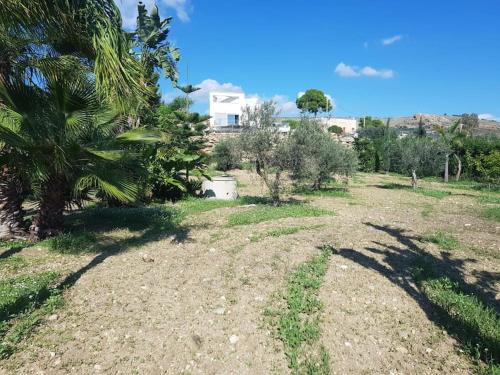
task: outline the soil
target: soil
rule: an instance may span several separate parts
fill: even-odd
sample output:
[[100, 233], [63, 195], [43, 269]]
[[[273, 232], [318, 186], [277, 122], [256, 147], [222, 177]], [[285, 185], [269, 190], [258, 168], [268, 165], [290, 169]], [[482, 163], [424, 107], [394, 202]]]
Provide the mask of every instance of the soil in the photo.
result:
[[[320, 295], [325, 307], [322, 316], [322, 343], [329, 352], [333, 374], [387, 373], [396, 374], [473, 373], [475, 365], [440, 325], [431, 308], [412, 283], [410, 273], [411, 261], [422, 252], [430, 254], [437, 264], [468, 283], [497, 307], [500, 302], [498, 224], [481, 218], [477, 213], [478, 203], [474, 192], [452, 189], [455, 194], [440, 200], [408, 191], [383, 189], [380, 185], [387, 182], [410, 183], [399, 178], [385, 175], [360, 175], [351, 188], [352, 198], [314, 198], [294, 197], [334, 211], [336, 215], [313, 218], [289, 218], [247, 226], [227, 227], [227, 215], [244, 207], [218, 209], [190, 217], [184, 223], [184, 237], [172, 236], [149, 242], [109, 256], [89, 255], [80, 256], [46, 255], [52, 262], [49, 268], [84, 270], [65, 294], [65, 305], [33, 333], [9, 359], [0, 362], [0, 373], [45, 374], [281, 374], [289, 372], [281, 344], [274, 338], [264, 322], [263, 311], [273, 296], [284, 284], [288, 273], [318, 251], [317, 247], [327, 242], [335, 246], [339, 253], [332, 256]], [[465, 249], [443, 252], [434, 245], [418, 240], [422, 235], [437, 230], [450, 231], [458, 237]], [[251, 235], [282, 226], [316, 224], [326, 226], [281, 237], [268, 237], [252, 243], [249, 239]], [[262, 195], [265, 190], [254, 174], [236, 170], [241, 195]], [[39, 257], [46, 249], [30, 248], [22, 251]], [[108, 236], [127, 236], [131, 233], [112, 233]]]

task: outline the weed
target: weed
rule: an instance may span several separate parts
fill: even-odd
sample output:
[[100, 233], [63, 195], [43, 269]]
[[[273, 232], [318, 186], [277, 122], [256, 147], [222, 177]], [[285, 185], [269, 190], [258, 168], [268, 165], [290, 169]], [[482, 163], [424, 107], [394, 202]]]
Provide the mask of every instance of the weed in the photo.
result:
[[447, 277], [439, 275], [439, 271], [423, 259], [420, 259], [413, 269], [413, 276], [416, 283], [429, 300], [436, 306], [444, 324], [449, 332], [462, 342], [465, 348], [471, 355], [482, 359], [487, 363], [497, 367], [500, 361], [500, 317], [495, 310], [489, 307], [474, 295], [466, 293], [461, 289], [458, 283], [454, 282]]
[[441, 231], [437, 231], [437, 232], [430, 234], [425, 235], [421, 238], [425, 241], [433, 243], [437, 245], [441, 248], [445, 250], [454, 250], [458, 249], [460, 245], [459, 242], [452, 234]]
[[28, 264], [24, 257], [18, 254], [15, 254], [5, 258], [0, 258], [0, 268], [12, 271], [16, 271], [24, 267]]
[[0, 321], [5, 321], [30, 307], [38, 304], [45, 300], [49, 295], [50, 291], [50, 286], [55, 282], [59, 275], [54, 272], [44, 272], [39, 274], [22, 276], [0, 281]]
[[8, 248], [21, 247], [25, 247], [29, 246], [29, 242], [24, 240], [0, 240], [0, 249]]
[[243, 211], [241, 211], [231, 214], [228, 219], [229, 226], [245, 225], [252, 224], [289, 217], [313, 217], [331, 215], [334, 213], [321, 208], [305, 204], [285, 204], [281, 206], [262, 206], [253, 208]]
[[67, 254], [77, 254], [95, 251], [95, 247], [97, 243], [97, 238], [95, 234], [89, 232], [73, 233], [64, 233], [57, 236], [44, 241], [44, 243], [49, 249], [60, 253]]
[[3, 338], [0, 344], [0, 358], [6, 358], [15, 352], [17, 344], [31, 333], [33, 329], [41, 323], [44, 317], [53, 313], [57, 309], [63, 305], [64, 301], [62, 296], [58, 290], [52, 290], [50, 295], [43, 303], [40, 307], [36, 308], [32, 307], [18, 317], [10, 330], [6, 327], [4, 332], [0, 333]]
[[304, 373], [311, 374], [329, 374], [329, 355], [322, 347], [319, 354], [314, 354], [315, 343], [319, 340], [321, 333], [319, 315], [323, 305], [318, 298], [319, 289], [328, 266], [328, 262], [332, 253], [331, 246], [324, 246], [320, 254], [315, 256], [310, 260], [300, 265], [289, 277], [283, 296], [283, 305], [276, 308], [268, 308], [263, 312], [273, 327], [277, 337], [282, 341], [289, 366], [294, 374]]

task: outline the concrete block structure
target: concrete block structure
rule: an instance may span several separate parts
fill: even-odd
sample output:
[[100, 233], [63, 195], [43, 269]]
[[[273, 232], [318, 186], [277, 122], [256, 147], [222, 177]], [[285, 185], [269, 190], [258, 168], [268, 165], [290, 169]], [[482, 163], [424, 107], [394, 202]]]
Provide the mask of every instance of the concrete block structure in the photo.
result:
[[244, 93], [220, 92], [209, 92], [209, 100], [210, 127], [214, 130], [241, 126], [241, 124], [243, 109], [248, 106], [253, 107], [257, 105], [257, 98], [252, 98], [254, 97], [247, 98]]

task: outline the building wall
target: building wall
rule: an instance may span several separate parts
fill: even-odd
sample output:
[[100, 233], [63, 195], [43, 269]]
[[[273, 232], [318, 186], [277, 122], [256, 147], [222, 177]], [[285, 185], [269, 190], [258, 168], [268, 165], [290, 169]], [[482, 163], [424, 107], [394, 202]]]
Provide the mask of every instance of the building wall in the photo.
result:
[[[236, 125], [241, 124], [242, 110], [247, 106], [254, 106], [258, 103], [256, 98], [246, 98], [244, 93], [217, 92], [210, 92], [209, 97], [210, 127], [216, 127]], [[233, 116], [238, 116], [238, 123], [228, 122], [228, 115], [232, 121]]]
[[334, 117], [330, 118], [321, 118], [319, 119], [322, 124], [327, 128], [331, 126], [336, 125], [342, 128], [344, 134], [355, 134], [357, 131], [357, 120], [354, 118], [337, 118]]

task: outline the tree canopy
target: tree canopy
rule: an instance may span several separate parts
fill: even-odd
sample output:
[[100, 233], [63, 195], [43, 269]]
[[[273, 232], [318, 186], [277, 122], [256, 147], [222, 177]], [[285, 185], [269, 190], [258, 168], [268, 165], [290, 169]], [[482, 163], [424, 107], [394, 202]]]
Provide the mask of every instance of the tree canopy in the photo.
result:
[[315, 116], [320, 112], [329, 112], [332, 108], [332, 103], [324, 93], [323, 91], [316, 89], [308, 89], [305, 93], [296, 100], [296, 105], [302, 112], [306, 112], [314, 114]]

